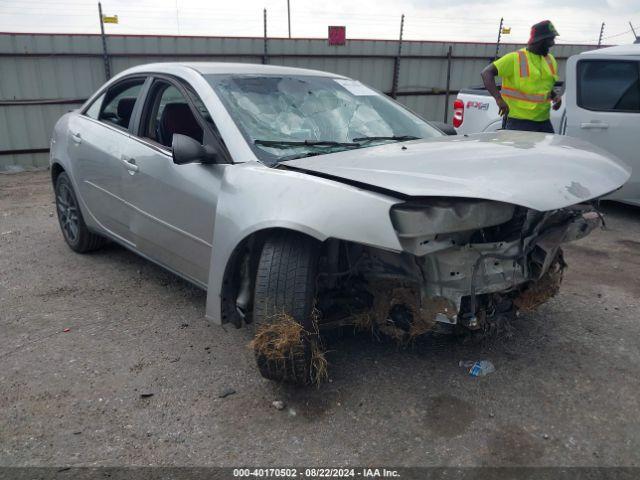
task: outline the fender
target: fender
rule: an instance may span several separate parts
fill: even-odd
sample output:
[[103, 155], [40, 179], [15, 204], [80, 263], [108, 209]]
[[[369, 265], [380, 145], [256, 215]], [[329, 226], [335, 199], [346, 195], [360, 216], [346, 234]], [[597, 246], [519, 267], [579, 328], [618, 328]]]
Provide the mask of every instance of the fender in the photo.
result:
[[249, 236], [261, 230], [272, 228], [285, 228], [309, 235], [321, 241], [332, 237], [398, 252], [403, 251], [390, 219], [390, 208], [402, 200], [389, 195], [373, 192], [331, 180], [303, 173], [267, 167], [257, 162], [247, 162], [228, 168], [222, 181], [214, 225], [213, 244], [207, 292], [206, 318], [217, 324], [222, 324], [221, 307], [221, 294], [225, 270], [236, 247]]

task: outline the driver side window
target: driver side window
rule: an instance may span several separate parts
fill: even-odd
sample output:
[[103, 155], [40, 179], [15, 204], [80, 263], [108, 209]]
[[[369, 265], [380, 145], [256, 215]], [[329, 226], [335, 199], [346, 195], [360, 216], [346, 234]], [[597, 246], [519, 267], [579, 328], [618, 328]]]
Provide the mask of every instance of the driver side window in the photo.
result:
[[147, 107], [147, 112], [143, 127], [142, 136], [171, 149], [173, 134], [180, 134], [188, 136], [203, 144], [203, 130], [191, 109], [187, 100], [177, 88], [169, 83], [160, 80], [153, 85]]

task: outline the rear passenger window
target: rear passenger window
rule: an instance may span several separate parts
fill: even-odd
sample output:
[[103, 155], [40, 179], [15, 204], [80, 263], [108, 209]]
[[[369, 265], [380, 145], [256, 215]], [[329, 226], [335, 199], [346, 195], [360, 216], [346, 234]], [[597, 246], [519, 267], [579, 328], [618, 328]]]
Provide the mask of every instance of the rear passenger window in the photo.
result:
[[144, 83], [144, 78], [139, 78], [122, 82], [110, 88], [106, 93], [98, 119], [103, 122], [124, 129], [129, 128], [135, 103]]
[[578, 105], [584, 109], [599, 111], [619, 111], [636, 112], [640, 111], [640, 63], [631, 61], [603, 60], [581, 60], [578, 64]]

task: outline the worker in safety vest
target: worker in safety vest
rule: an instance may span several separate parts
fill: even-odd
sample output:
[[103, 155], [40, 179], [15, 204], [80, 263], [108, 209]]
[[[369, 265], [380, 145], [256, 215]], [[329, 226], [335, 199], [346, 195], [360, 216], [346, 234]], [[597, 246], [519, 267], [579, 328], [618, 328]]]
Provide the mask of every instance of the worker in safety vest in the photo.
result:
[[[556, 59], [548, 52], [555, 43], [554, 38], [559, 35], [549, 19], [536, 24], [532, 27], [527, 47], [505, 55], [486, 67], [481, 74], [485, 87], [496, 100], [500, 115], [507, 119], [503, 124], [505, 129], [554, 133], [550, 118], [550, 107], [552, 102], [555, 111], [561, 107], [561, 98], [553, 89], [555, 83], [558, 79]], [[495, 80], [496, 75], [502, 77], [502, 89], [498, 90]]]

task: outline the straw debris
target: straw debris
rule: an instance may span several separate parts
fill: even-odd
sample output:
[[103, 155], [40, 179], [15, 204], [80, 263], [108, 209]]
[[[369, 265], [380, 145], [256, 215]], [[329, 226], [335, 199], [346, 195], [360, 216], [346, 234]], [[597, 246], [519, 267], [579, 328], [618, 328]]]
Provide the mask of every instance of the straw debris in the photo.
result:
[[311, 352], [310, 375], [311, 383], [319, 387], [321, 383], [328, 381], [328, 362], [325, 355], [325, 351], [323, 350], [319, 340], [315, 339], [310, 342]]
[[554, 261], [548, 270], [539, 280], [528, 285], [514, 300], [514, 305], [521, 311], [527, 312], [535, 309], [553, 297], [558, 294], [563, 277], [563, 273], [566, 265], [560, 257], [558, 260]]
[[377, 330], [376, 325], [372, 311], [369, 310], [365, 311], [352, 314], [350, 318], [350, 323], [354, 326], [356, 331], [372, 334], [376, 339], [379, 339], [378, 331]]
[[[436, 297], [430, 298], [422, 304], [419, 290], [413, 287], [400, 284], [391, 284], [387, 282], [375, 282], [368, 287], [374, 298], [373, 306], [368, 310], [351, 315], [351, 321], [357, 330], [370, 333], [378, 340], [381, 334], [392, 339], [401, 345], [407, 345], [418, 337], [428, 333], [432, 330], [436, 322], [436, 317], [439, 313], [449, 316], [456, 314], [456, 308], [450, 301], [442, 297]], [[396, 305], [401, 305], [407, 309], [411, 315], [411, 320], [409, 324], [403, 325], [396, 324], [389, 314]]]
[[[307, 385], [312, 384], [318, 385], [328, 378], [327, 362], [317, 332], [309, 332], [291, 316], [283, 313], [273, 316], [269, 322], [259, 326], [256, 335], [248, 346], [253, 349], [259, 368], [265, 377], [284, 382]], [[317, 327], [315, 319], [313, 325]]]

